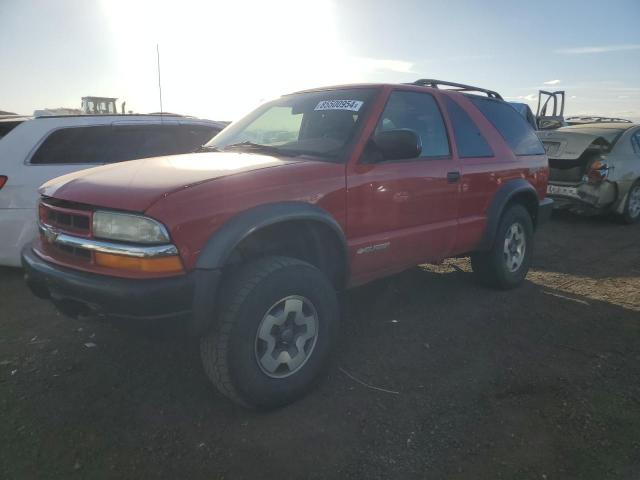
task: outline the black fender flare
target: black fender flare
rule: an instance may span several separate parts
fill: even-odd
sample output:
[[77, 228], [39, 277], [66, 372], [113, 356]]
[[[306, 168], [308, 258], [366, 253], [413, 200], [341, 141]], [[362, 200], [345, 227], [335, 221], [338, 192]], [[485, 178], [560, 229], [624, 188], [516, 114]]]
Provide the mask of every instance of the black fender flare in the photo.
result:
[[515, 196], [524, 194], [529, 197], [531, 204], [535, 206], [536, 210], [532, 219], [535, 226], [537, 219], [537, 210], [539, 201], [537, 192], [531, 183], [524, 179], [518, 178], [506, 182], [497, 190], [487, 211], [487, 223], [485, 232], [479, 246], [478, 250], [483, 251], [489, 250], [492, 247], [502, 215], [506, 207]]
[[342, 247], [342, 259], [344, 267], [344, 284], [346, 285], [349, 273], [348, 252], [346, 238], [342, 228], [332, 215], [316, 205], [299, 201], [287, 201], [260, 205], [241, 212], [227, 221], [211, 235], [198, 257], [195, 268], [195, 278], [192, 321], [189, 329], [192, 334], [198, 336], [204, 334], [214, 322], [217, 292], [221, 279], [222, 269], [237, 245], [252, 234], [268, 226], [287, 221], [310, 221], [322, 223], [333, 231]]
[[343, 248], [344, 260], [348, 260], [346, 238], [341, 226], [329, 213], [316, 205], [304, 202], [288, 201], [261, 205], [242, 212], [231, 218], [212, 234], [199, 256], [196, 265], [196, 269], [211, 269], [222, 268], [236, 246], [243, 240], [258, 230], [277, 223], [303, 220], [320, 222], [331, 228], [337, 236]]

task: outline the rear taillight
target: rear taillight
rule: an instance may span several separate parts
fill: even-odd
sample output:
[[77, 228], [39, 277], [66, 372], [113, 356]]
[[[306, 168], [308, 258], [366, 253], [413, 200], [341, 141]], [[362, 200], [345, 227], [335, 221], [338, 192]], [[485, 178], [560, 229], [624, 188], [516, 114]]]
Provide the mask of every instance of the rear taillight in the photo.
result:
[[601, 160], [596, 160], [590, 165], [586, 175], [588, 181], [592, 183], [597, 183], [601, 182], [606, 179], [608, 175], [609, 167], [605, 161]]
[[6, 183], [8, 179], [8, 177], [4, 175], [0, 175], [0, 188], [1, 190]]

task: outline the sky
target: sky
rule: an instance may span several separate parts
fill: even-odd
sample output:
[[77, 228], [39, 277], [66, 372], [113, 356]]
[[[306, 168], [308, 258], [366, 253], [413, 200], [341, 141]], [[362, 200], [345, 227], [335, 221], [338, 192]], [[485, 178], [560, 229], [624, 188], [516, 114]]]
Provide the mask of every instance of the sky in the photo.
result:
[[567, 91], [566, 114], [619, 116], [640, 121], [640, 0], [461, 0], [451, 1], [429, 0], [207, 0], [0, 0], [0, 109], [30, 115], [36, 108], [79, 107], [82, 95], [119, 97], [118, 103], [126, 99], [126, 109], [142, 113], [159, 110], [156, 44], [160, 49], [163, 110], [218, 120], [235, 120], [263, 102], [292, 91], [327, 85], [363, 82], [408, 82], [425, 77], [471, 84], [499, 91], [506, 100], [528, 102], [535, 110], [538, 89]]

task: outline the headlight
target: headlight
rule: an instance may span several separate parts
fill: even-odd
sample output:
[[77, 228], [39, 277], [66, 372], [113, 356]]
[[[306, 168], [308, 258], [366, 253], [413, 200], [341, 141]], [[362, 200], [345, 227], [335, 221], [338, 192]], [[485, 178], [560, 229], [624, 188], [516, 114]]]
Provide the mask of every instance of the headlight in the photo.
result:
[[98, 238], [115, 240], [138, 243], [147, 243], [152, 244], [167, 243], [170, 241], [168, 233], [165, 227], [157, 221], [143, 216], [138, 215], [101, 211], [96, 211], [93, 216], [93, 235]]

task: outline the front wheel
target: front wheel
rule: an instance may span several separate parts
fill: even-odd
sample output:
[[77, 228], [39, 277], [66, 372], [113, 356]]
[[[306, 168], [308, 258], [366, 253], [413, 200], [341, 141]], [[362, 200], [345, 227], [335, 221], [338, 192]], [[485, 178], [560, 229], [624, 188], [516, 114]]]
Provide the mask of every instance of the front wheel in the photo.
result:
[[310, 264], [289, 257], [265, 257], [242, 267], [230, 280], [228, 287], [222, 293], [222, 305], [217, 329], [201, 339], [201, 357], [206, 374], [220, 391], [235, 402], [251, 408], [274, 408], [294, 401], [311, 389], [327, 364], [337, 331], [339, 312], [335, 290], [323, 273]]
[[516, 204], [509, 207], [503, 215], [499, 225], [493, 245], [489, 251], [483, 252], [475, 252], [471, 257], [472, 269], [481, 282], [489, 286], [504, 289], [514, 288], [523, 282], [530, 267], [533, 250], [533, 223], [529, 212], [521, 205]]

